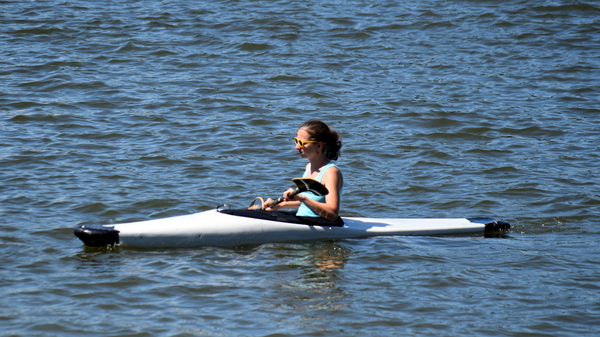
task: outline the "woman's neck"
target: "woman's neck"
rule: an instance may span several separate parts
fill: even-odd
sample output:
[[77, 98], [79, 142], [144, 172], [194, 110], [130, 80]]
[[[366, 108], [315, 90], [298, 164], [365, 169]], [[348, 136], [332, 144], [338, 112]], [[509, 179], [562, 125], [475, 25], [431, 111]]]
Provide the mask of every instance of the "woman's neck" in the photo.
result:
[[310, 169], [312, 172], [321, 171], [319, 170], [330, 162], [331, 161], [324, 156], [320, 156], [316, 158], [310, 160]]

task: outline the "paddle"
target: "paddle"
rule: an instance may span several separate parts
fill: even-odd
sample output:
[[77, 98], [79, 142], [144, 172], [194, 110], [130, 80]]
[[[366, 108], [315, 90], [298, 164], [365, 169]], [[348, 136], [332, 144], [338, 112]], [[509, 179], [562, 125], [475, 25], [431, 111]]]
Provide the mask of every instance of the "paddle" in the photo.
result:
[[[329, 193], [328, 189], [322, 184], [314, 179], [308, 178], [295, 178], [291, 181], [298, 187], [294, 192], [290, 193], [290, 197], [293, 197], [299, 193], [306, 192], [311, 192], [319, 196], [324, 196]], [[273, 201], [267, 206], [272, 207], [284, 201], [283, 197], [281, 197]]]

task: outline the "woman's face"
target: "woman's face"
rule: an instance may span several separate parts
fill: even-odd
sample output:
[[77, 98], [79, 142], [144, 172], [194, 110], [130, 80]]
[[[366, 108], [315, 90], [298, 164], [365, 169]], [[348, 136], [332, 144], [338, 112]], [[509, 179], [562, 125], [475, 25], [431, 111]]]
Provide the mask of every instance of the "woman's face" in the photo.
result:
[[[307, 158], [317, 153], [317, 151], [321, 145], [320, 141], [319, 143], [305, 143], [303, 147], [296, 143], [295, 148], [299, 153], [302, 158]], [[297, 132], [297, 138], [303, 141], [309, 141], [313, 140], [308, 132], [304, 128], [300, 128]]]

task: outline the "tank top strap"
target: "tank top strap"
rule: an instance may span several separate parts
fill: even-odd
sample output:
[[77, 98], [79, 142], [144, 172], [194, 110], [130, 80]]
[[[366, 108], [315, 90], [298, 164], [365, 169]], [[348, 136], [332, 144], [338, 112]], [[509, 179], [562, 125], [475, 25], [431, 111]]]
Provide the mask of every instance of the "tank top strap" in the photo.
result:
[[316, 179], [317, 181], [322, 182], [322, 181], [324, 174], [328, 168], [332, 167], [332, 166], [336, 167], [336, 165], [335, 164], [330, 162], [331, 163], [326, 164], [321, 170], [319, 174]]

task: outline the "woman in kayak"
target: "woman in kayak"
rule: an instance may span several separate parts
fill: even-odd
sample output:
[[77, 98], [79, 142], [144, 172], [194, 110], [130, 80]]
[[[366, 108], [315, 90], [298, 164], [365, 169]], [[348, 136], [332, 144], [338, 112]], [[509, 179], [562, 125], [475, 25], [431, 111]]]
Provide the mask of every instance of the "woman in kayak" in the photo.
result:
[[[299, 208], [296, 215], [310, 217], [322, 217], [331, 221], [336, 221], [339, 217], [343, 179], [341, 172], [332, 161], [338, 159], [342, 144], [340, 135], [326, 124], [318, 120], [309, 120], [301, 125], [295, 138], [295, 148], [301, 157], [308, 159], [303, 178], [312, 178], [322, 183], [330, 192], [325, 196], [318, 196], [310, 192], [300, 193], [291, 198], [289, 194], [295, 190], [289, 189], [283, 193], [284, 201], [271, 208], [267, 207], [266, 210], [277, 210], [283, 208]], [[269, 204], [271, 199], [264, 203]]]

